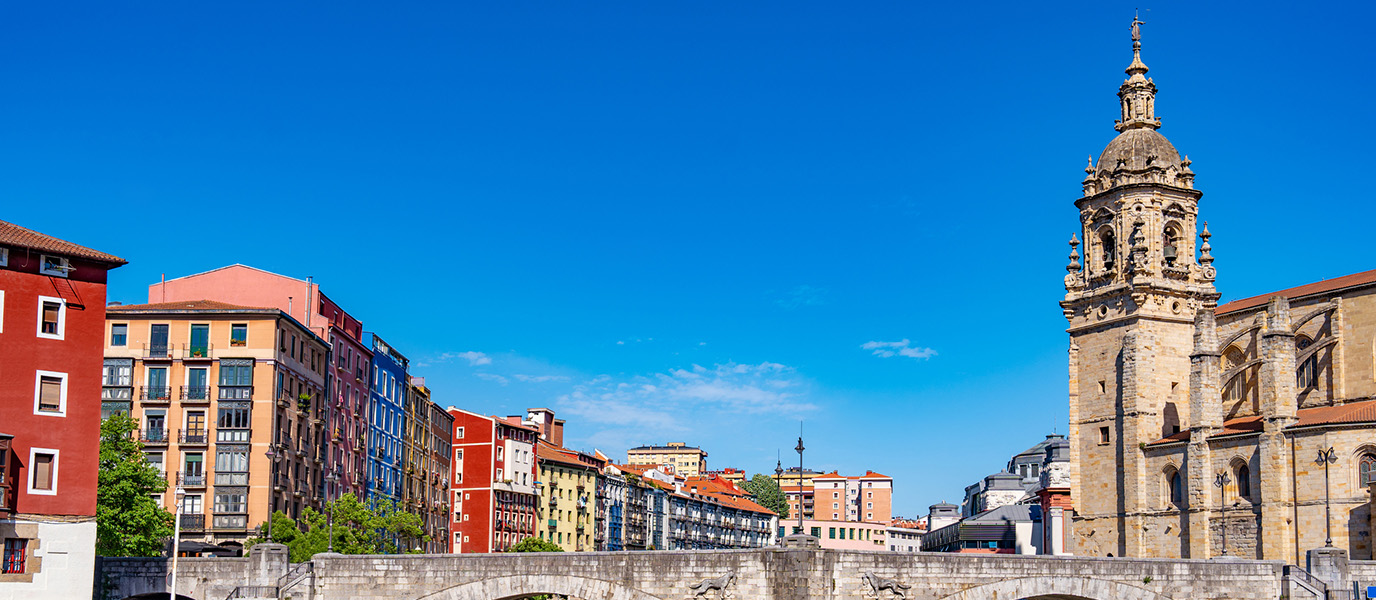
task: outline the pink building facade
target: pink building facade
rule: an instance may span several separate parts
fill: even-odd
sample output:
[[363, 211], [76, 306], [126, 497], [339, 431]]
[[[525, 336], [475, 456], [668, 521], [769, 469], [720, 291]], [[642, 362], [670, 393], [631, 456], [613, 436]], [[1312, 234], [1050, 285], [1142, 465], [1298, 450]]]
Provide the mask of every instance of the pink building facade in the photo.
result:
[[322, 292], [314, 282], [281, 275], [244, 265], [237, 264], [201, 273], [167, 280], [149, 286], [149, 303], [201, 300], [212, 300], [246, 306], [278, 308], [331, 344], [330, 364], [327, 371], [328, 415], [328, 469], [338, 475], [338, 481], [326, 487], [327, 501], [349, 492], [362, 499], [366, 488], [367, 425], [365, 412], [368, 400], [370, 351], [363, 341], [363, 325]]

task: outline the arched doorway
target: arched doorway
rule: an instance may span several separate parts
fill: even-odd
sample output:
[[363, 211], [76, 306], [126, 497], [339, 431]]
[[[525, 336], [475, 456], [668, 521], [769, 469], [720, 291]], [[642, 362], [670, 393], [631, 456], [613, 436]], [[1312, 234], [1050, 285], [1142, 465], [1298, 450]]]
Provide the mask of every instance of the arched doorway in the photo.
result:
[[658, 597], [639, 590], [603, 580], [554, 574], [532, 574], [499, 577], [458, 585], [423, 597], [419, 600], [512, 600], [537, 595], [552, 595], [586, 599], [627, 600], [663, 600]]
[[1008, 580], [975, 587], [947, 596], [941, 600], [1013, 600], [1017, 599], [1034, 600], [1171, 600], [1170, 598], [1140, 587], [1109, 581], [1075, 577], [1034, 577]]

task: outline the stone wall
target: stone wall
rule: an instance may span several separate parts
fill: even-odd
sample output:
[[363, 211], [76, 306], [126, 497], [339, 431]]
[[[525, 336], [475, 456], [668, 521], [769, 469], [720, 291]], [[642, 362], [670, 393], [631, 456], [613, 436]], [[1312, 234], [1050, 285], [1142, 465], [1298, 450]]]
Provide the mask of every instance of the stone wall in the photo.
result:
[[[261, 544], [252, 548], [249, 557], [237, 558], [178, 558], [178, 569], [177, 595], [202, 600], [223, 600], [238, 586], [275, 586], [279, 577], [287, 572], [287, 547], [276, 544]], [[168, 591], [169, 558], [120, 558], [98, 557], [95, 566], [94, 600], [117, 600], [144, 593]]]

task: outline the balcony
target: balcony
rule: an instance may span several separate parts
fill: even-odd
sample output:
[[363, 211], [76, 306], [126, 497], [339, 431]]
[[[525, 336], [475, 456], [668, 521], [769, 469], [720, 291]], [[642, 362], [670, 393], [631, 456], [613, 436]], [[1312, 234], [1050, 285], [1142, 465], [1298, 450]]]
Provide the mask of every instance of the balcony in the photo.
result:
[[180, 398], [183, 404], [208, 404], [210, 400], [210, 388], [207, 386], [182, 386]]
[[182, 531], [203, 531], [205, 528], [205, 515], [201, 514], [180, 514], [180, 524]]
[[247, 529], [247, 515], [240, 514], [236, 515], [227, 515], [217, 514], [213, 516], [212, 525], [215, 530], [243, 530]]
[[165, 404], [169, 402], [171, 397], [171, 387], [156, 387], [142, 386], [140, 389], [139, 399], [147, 404]]
[[139, 440], [145, 444], [156, 445], [166, 445], [169, 441], [168, 430], [160, 428], [154, 429], [143, 429], [139, 430]]
[[209, 441], [209, 431], [206, 429], [195, 429], [191, 430], [179, 430], [179, 434], [178, 438], [179, 444], [190, 445], [207, 445]]
[[214, 476], [214, 485], [248, 485], [250, 475], [246, 472], [216, 472]]
[[168, 345], [150, 345], [145, 343], [142, 347], [142, 358], [146, 360], [171, 360], [173, 351], [172, 347]]
[[177, 484], [181, 486], [192, 487], [206, 487], [206, 477], [204, 473], [197, 473], [177, 472]]
[[216, 429], [216, 441], [223, 443], [245, 443], [250, 441], [251, 437], [251, 429], [241, 428], [226, 428], [222, 427]]
[[181, 348], [182, 350], [181, 356], [184, 361], [210, 361], [214, 345], [206, 344], [183, 344]]

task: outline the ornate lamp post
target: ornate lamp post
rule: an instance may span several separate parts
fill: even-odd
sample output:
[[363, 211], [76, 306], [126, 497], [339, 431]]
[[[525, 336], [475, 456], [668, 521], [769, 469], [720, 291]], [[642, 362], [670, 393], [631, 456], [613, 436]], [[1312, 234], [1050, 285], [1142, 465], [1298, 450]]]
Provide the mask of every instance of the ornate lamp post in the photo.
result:
[[[333, 522], [332, 518], [334, 501], [328, 503], [328, 544], [327, 552], [333, 553]], [[332, 490], [339, 479], [338, 475], [335, 471], [331, 471], [324, 477]]]
[[169, 598], [175, 600], [176, 596], [177, 576], [177, 566], [179, 550], [180, 530], [180, 524], [182, 516], [182, 504], [186, 493], [183, 487], [177, 487], [175, 493], [174, 535], [172, 550], [172, 554], [170, 580], [169, 587]]
[[1214, 485], [1220, 489], [1220, 504], [1222, 540], [1222, 555], [1227, 557], [1227, 524], [1225, 508], [1226, 485], [1232, 482], [1226, 471], [1218, 473], [1214, 481]]
[[267, 519], [267, 536], [269, 544], [273, 541], [272, 530], [273, 513], [275, 512], [275, 502], [276, 496], [274, 490], [276, 475], [276, 465], [277, 459], [282, 455], [270, 449], [264, 454], [270, 461], [268, 488], [269, 494], [269, 513]]
[[1337, 461], [1337, 458], [1333, 448], [1324, 449], [1319, 450], [1316, 462], [1323, 465], [1325, 477], [1325, 514], [1326, 536], [1325, 547], [1332, 547], [1331, 530], [1331, 524], [1329, 476], [1329, 466]]

